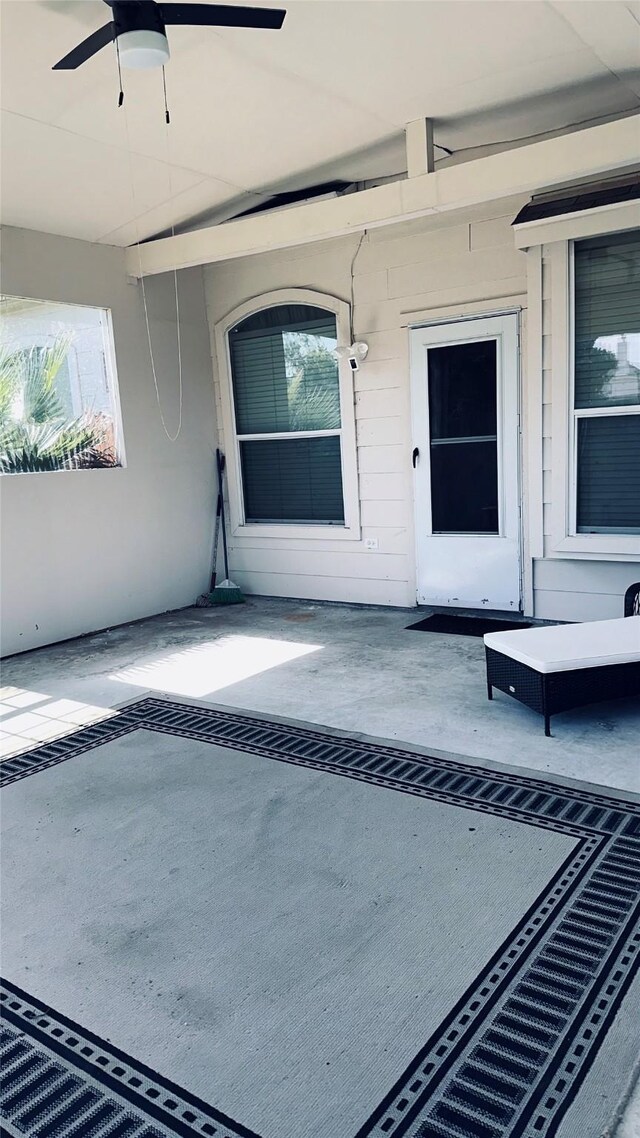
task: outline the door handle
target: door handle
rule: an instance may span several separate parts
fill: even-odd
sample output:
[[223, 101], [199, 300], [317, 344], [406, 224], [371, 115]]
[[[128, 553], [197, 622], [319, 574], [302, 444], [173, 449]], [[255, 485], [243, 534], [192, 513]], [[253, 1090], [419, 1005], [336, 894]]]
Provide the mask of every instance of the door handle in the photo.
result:
[[415, 470], [417, 462], [420, 452], [418, 447], [414, 447], [412, 454], [412, 465]]

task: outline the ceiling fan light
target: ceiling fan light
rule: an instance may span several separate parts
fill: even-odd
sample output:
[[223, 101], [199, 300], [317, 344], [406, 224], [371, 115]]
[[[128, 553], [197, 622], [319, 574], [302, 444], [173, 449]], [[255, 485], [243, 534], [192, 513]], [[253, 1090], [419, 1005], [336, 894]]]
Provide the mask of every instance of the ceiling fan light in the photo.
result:
[[166, 36], [161, 31], [135, 30], [121, 33], [117, 38], [121, 62], [123, 67], [137, 69], [146, 69], [165, 65], [170, 57], [169, 44]]

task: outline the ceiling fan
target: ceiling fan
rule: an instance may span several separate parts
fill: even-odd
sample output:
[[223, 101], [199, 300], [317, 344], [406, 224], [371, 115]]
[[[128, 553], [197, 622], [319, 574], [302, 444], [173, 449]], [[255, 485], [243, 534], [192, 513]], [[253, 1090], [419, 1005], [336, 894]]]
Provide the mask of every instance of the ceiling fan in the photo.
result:
[[54, 65], [53, 70], [76, 69], [109, 43], [116, 40], [122, 65], [135, 68], [146, 68], [165, 65], [170, 56], [166, 25], [188, 25], [269, 29], [280, 29], [286, 14], [285, 10], [201, 3], [158, 3], [153, 0], [104, 0], [112, 10], [113, 19], [88, 37]]

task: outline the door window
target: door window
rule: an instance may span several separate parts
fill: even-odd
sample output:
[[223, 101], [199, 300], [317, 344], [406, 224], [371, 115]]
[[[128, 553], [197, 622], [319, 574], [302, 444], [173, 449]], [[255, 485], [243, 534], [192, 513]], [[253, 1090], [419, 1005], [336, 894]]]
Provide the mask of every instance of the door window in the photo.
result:
[[429, 407], [432, 533], [499, 534], [497, 442], [497, 363], [496, 340], [489, 339], [472, 342], [428, 348], [428, 403]]

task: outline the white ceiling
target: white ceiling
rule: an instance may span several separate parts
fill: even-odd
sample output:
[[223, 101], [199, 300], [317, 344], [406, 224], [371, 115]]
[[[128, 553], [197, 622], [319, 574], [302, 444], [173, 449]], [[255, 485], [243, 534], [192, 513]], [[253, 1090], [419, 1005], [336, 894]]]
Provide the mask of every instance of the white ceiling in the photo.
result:
[[[115, 54], [110, 46], [75, 72], [52, 72], [51, 64], [111, 17], [103, 0], [1, 0], [1, 203], [3, 223], [118, 245], [236, 213], [266, 199], [274, 189], [295, 189], [335, 178], [360, 181], [404, 172], [403, 128], [408, 120], [423, 116], [434, 118], [436, 141], [454, 151], [556, 130], [577, 122], [624, 114], [640, 107], [640, 0], [283, 0], [288, 15], [281, 32], [231, 29], [168, 28], [172, 57], [166, 73], [172, 126], [165, 128], [161, 72], [125, 72], [125, 107], [118, 110]], [[256, 6], [279, 6], [279, 0], [254, 0]]]

